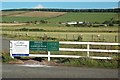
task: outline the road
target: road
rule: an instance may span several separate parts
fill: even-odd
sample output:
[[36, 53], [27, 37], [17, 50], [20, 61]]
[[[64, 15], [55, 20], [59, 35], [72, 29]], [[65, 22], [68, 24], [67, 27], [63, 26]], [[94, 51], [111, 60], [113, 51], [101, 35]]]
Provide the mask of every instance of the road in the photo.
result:
[[35, 67], [31, 67], [25, 66], [18, 64], [20, 65], [12, 64], [3, 64], [2, 69], [3, 73], [2, 71], [2, 77], [5, 78], [118, 78], [118, 70], [116, 69], [107, 69], [93, 68], [89, 68], [73, 67], [53, 66], [47, 66]]

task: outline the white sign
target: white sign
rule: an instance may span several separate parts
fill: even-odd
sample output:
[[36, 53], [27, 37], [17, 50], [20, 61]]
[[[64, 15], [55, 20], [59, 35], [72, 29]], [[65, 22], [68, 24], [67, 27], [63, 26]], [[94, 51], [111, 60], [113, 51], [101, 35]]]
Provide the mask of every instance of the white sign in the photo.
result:
[[10, 55], [13, 56], [29, 56], [29, 41], [10, 41]]

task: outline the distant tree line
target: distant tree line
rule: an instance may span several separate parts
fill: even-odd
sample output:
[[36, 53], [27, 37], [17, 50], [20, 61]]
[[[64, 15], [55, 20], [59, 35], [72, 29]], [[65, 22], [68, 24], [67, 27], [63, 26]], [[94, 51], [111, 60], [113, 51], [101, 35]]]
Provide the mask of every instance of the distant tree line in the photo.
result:
[[120, 8], [108, 9], [62, 9], [48, 8], [44, 8], [42, 9], [13, 9], [1, 10], [4, 11], [44, 11], [57, 12], [120, 12]]

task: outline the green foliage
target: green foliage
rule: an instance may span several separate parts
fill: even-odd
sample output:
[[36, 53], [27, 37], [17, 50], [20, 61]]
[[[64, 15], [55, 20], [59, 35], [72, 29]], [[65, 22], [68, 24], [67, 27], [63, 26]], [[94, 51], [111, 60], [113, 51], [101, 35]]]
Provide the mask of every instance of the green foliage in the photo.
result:
[[118, 68], [118, 61], [114, 60], [94, 60], [87, 58], [82, 58], [78, 59], [70, 59], [72, 60], [69, 59], [68, 61], [64, 62], [65, 65], [78, 66], [91, 67], [95, 67], [108, 68]]
[[3, 53], [2, 56], [2, 61], [4, 62], [8, 62], [16, 59], [11, 58], [9, 54], [7, 53]]
[[46, 23], [48, 22], [44, 20], [40, 20], [41, 23]]
[[[32, 29], [28, 29], [28, 28], [21, 28], [21, 29], [19, 29], [20, 31], [45, 31], [44, 29], [32, 28]], [[18, 30], [18, 29], [17, 29]]]
[[82, 41], [82, 36], [78, 36], [77, 41]]
[[[48, 18], [46, 17], [26, 17], [24, 16], [20, 17], [16, 16], [18, 17], [14, 17], [10, 16], [12, 17], [8, 16], [10, 17], [6, 16], [3, 16], [2, 19], [3, 22], [15, 22], [13, 21], [19, 22], [23, 22], [34, 23], [35, 21], [43, 23], [50, 22], [54, 23], [57, 22], [57, 23], [61, 22], [76, 21], [82, 21], [93, 22], [104, 23], [102, 22], [112, 19], [110, 18], [115, 18], [116, 20], [117, 13], [109, 13], [105, 12], [107, 13], [103, 13], [89, 12], [91, 13], [87, 12], [80, 12], [82, 13], [78, 12], [70, 12], [66, 14], [61, 16]], [[117, 22], [118, 24], [118, 21]]]
[[22, 31], [29, 31], [29, 29], [25, 28], [23, 28], [18, 30]]
[[70, 25], [68, 24], [65, 25], [68, 27], [70, 27]]
[[12, 17], [4, 16], [2, 18], [3, 23], [4, 22], [9, 22], [13, 23], [14, 21], [24, 23], [22, 22], [31, 23], [35, 23], [35, 21], [39, 21], [45, 19], [45, 17], [23, 17], [25, 16], [21, 17], [16, 17], [10, 16]]

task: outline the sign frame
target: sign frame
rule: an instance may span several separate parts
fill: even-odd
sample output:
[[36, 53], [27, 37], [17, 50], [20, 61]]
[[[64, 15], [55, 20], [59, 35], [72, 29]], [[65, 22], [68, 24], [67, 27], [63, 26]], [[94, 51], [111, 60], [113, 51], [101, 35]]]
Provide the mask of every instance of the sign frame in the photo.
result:
[[25, 41], [19, 40], [20, 41], [16, 40], [17, 41], [11, 40], [10, 43], [10, 56], [14, 57], [12, 56], [16, 57], [19, 56], [29, 56], [29, 41]]

